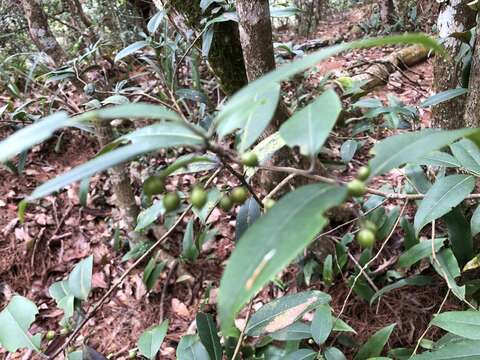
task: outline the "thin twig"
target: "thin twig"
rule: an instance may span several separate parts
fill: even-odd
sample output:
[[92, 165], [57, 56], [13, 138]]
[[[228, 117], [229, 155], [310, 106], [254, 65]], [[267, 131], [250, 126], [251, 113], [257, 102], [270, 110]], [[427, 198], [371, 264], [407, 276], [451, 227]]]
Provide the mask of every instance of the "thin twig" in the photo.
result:
[[163, 323], [164, 317], [164, 305], [167, 292], [168, 288], [169, 282], [171, 278], [175, 272], [178, 265], [178, 260], [175, 260], [171, 266], [164, 282], [164, 284], [162, 290], [160, 299], [159, 320], [159, 324]]
[[241, 332], [232, 357], [232, 360], [235, 360], [240, 351], [241, 346], [244, 338], [245, 337], [245, 333], [249, 319], [250, 319], [251, 313], [253, 306], [253, 299], [250, 303], [245, 321], [245, 324]]

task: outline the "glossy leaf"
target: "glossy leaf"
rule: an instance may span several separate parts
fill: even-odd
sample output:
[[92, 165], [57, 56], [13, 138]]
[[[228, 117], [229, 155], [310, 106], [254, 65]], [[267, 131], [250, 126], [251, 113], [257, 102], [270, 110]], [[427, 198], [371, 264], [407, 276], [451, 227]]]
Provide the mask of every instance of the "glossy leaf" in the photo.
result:
[[466, 94], [468, 91], [468, 89], [462, 88], [457, 88], [455, 89], [451, 89], [444, 91], [438, 93], [431, 96], [423, 102], [422, 102], [420, 106], [424, 108], [430, 107], [439, 104], [453, 99], [459, 96]]
[[459, 161], [462, 167], [476, 175], [480, 175], [480, 151], [476, 144], [470, 140], [466, 139], [463, 139], [455, 143], [450, 146], [452, 152], [457, 161]]
[[70, 274], [68, 280], [68, 288], [73, 295], [78, 299], [83, 300], [87, 299], [91, 290], [91, 286], [93, 265], [93, 256], [90, 256], [85, 259], [81, 260], [74, 268]]
[[356, 334], [357, 332], [349, 325], [341, 319], [337, 318], [336, 317], [333, 321], [332, 331], [343, 332], [351, 332]]
[[429, 352], [425, 352], [419, 355], [414, 356], [410, 359], [415, 360], [475, 360], [480, 358], [480, 341], [476, 340], [466, 340], [464, 341], [456, 342], [448, 344], [435, 351]]
[[318, 345], [322, 345], [328, 338], [332, 330], [333, 324], [333, 320], [330, 307], [329, 305], [320, 305], [316, 310], [313, 318], [311, 326], [311, 330], [312, 336], [314, 340]]
[[452, 249], [461, 268], [475, 255], [473, 243], [473, 239], [468, 221], [460, 208], [457, 207], [443, 217], [448, 230], [448, 236]]
[[210, 356], [211, 360], [222, 360], [222, 356], [223, 352], [219, 337], [217, 333], [217, 329], [212, 315], [203, 313], [198, 313], [196, 316], [196, 323], [198, 331], [199, 336], [202, 343], [205, 347]]
[[138, 232], [143, 230], [149, 226], [157, 220], [161, 216], [165, 214], [166, 210], [163, 204], [163, 200], [157, 200], [149, 207], [141, 211], [137, 218], [137, 224], [135, 230]]
[[472, 236], [475, 236], [479, 234], [480, 232], [480, 206], [477, 206], [477, 207], [472, 215], [471, 220], [471, 224], [470, 224]]
[[267, 334], [279, 331], [289, 326], [298, 320], [306, 313], [316, 308], [320, 305], [327, 304], [331, 299], [329, 295], [319, 291], [307, 291], [291, 295], [284, 296], [274, 300], [260, 308], [250, 319], [246, 326], [245, 334], [249, 336], [258, 336], [263, 334]]
[[243, 234], [261, 215], [261, 209], [257, 201], [253, 198], [249, 198], [240, 208], [237, 216], [235, 230], [235, 241], [238, 241]]
[[465, 285], [460, 286], [456, 283], [455, 279], [461, 275], [460, 269], [452, 250], [448, 248], [444, 249], [436, 255], [435, 259], [431, 258], [431, 262], [434, 268], [439, 275], [443, 277], [446, 282], [448, 287], [456, 297], [463, 301], [465, 298], [466, 289]]
[[475, 179], [473, 176], [465, 175], [452, 175], [440, 179], [432, 186], [426, 194], [419, 207], [415, 216], [414, 223], [416, 234], [418, 235], [422, 228], [429, 223], [441, 217], [451, 211], [456, 206], [462, 202], [473, 190], [475, 185]]
[[288, 194], [263, 216], [254, 223], [243, 235], [228, 262], [221, 281], [219, 296], [219, 311], [223, 333], [227, 333], [231, 329], [235, 315], [254, 295], [280, 271], [292, 261], [314, 238], [326, 224], [326, 220], [323, 214], [326, 210], [343, 202], [346, 197], [346, 189], [334, 186], [319, 184], [311, 184]]
[[38, 310], [35, 304], [31, 301], [21, 296], [16, 295], [12, 297], [9, 303], [0, 313], [0, 343], [2, 347], [8, 351], [13, 353], [20, 349], [24, 349], [25, 348], [40, 351], [41, 334], [31, 336], [28, 331], [35, 318], [36, 314], [38, 314]]
[[354, 140], [346, 140], [342, 145], [340, 149], [340, 153], [342, 161], [345, 163], [349, 163], [353, 158], [359, 146], [358, 142]]
[[392, 284], [388, 285], [377, 291], [370, 301], [370, 304], [373, 304], [378, 298], [391, 291], [401, 288], [405, 286], [423, 286], [428, 285], [432, 283], [432, 277], [428, 276], [417, 275], [410, 278], [404, 279], [399, 280]]
[[282, 357], [283, 360], [313, 360], [317, 358], [317, 353], [312, 350], [308, 349], [299, 349]]
[[307, 339], [311, 338], [311, 330], [310, 332], [311, 326], [305, 323], [298, 321], [285, 328], [275, 332], [269, 334], [269, 337], [275, 340], [280, 341], [294, 341]]
[[61, 308], [64, 312], [64, 318], [71, 318], [74, 314], [74, 301], [75, 297], [71, 292], [68, 286], [68, 280], [62, 280], [64, 281], [59, 281], [52, 284], [49, 288], [49, 295], [57, 302], [57, 307]]
[[165, 337], [167, 333], [169, 323], [166, 319], [162, 324], [151, 328], [142, 333], [138, 341], [137, 345], [140, 353], [144, 356], [149, 359], [154, 359], [159, 351]]
[[346, 360], [346, 358], [345, 356], [338, 348], [334, 347], [328, 347], [327, 349], [326, 347], [324, 354], [325, 360]]
[[335, 90], [331, 89], [326, 91], [314, 101], [301, 110], [295, 112], [293, 116], [289, 119], [281, 126], [279, 131], [281, 136], [290, 147], [299, 146], [302, 155], [317, 155], [334, 126], [342, 108], [341, 102]]
[[206, 349], [200, 341], [199, 337], [195, 335], [184, 335], [181, 339], [177, 347], [176, 354], [177, 360], [211, 360]]
[[[432, 251], [432, 240], [424, 240], [415, 245], [402, 254], [399, 259], [398, 265], [403, 268], [408, 268], [415, 264], [422, 259], [427, 257], [431, 255]], [[434, 246], [436, 253], [444, 246], [445, 238], [434, 239]]]
[[435, 316], [431, 323], [431, 324], [441, 328], [446, 331], [467, 339], [476, 340], [480, 340], [480, 311], [451, 311], [449, 312], [445, 312]]
[[418, 165], [435, 166], [440, 166], [457, 168], [461, 166], [460, 162], [456, 158], [449, 154], [444, 152], [439, 151], [435, 151], [422, 157], [415, 161], [414, 163]]
[[138, 41], [129, 45], [125, 48], [118, 52], [114, 60], [115, 62], [120, 60], [123, 58], [128, 56], [145, 47], [149, 45], [146, 41]]
[[415, 162], [422, 157], [432, 152], [450, 144], [463, 137], [472, 136], [478, 136], [480, 130], [474, 129], [465, 129], [446, 131], [437, 131], [428, 129], [416, 132], [411, 132], [393, 136], [383, 140], [374, 146], [372, 152], [376, 155], [370, 162], [371, 174], [371, 178], [377, 175], [383, 174], [395, 168], [397, 168], [407, 163]]
[[190, 261], [195, 261], [199, 255], [199, 251], [195, 242], [195, 238], [194, 231], [193, 227], [194, 223], [193, 219], [190, 219], [185, 230], [182, 243], [182, 257]]
[[181, 122], [181, 118], [177, 113], [167, 109], [164, 106], [138, 102], [139, 103], [131, 103], [119, 105], [88, 112], [78, 116], [77, 119], [82, 119], [91, 120], [95, 119], [106, 120], [110, 120], [119, 118], [138, 119], [142, 119], [142, 118], [154, 120], [171, 120]]
[[370, 358], [379, 356], [388, 340], [396, 324], [392, 324], [383, 328], [378, 331], [368, 339], [366, 343], [360, 348], [359, 352], [355, 355], [355, 360], [366, 360]]

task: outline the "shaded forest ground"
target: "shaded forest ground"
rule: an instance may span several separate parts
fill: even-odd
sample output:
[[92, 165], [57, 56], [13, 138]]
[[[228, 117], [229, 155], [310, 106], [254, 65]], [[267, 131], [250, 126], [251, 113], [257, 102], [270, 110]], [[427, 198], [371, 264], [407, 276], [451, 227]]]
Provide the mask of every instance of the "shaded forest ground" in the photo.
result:
[[[76, 130], [67, 130], [57, 148], [58, 136], [35, 148], [29, 153], [24, 174], [18, 177], [1, 167], [0, 200], [0, 307], [4, 306], [15, 292], [37, 302], [41, 311], [31, 332], [54, 330], [63, 314], [48, 295], [48, 286], [67, 275], [79, 260], [90, 254], [94, 254], [93, 293], [92, 302], [99, 298], [129, 265], [121, 260], [123, 254], [112, 250], [113, 231], [117, 226], [113, 198], [105, 173], [91, 179], [88, 207], [80, 207], [77, 187], [73, 186], [55, 196], [50, 196], [28, 208], [25, 225], [21, 225], [17, 218], [17, 204], [39, 184], [94, 156], [98, 145], [91, 137]], [[158, 321], [161, 313], [170, 320], [169, 332], [159, 358], [174, 359], [176, 346], [181, 336], [191, 329], [195, 315], [200, 306], [207, 312], [214, 311], [215, 297], [223, 264], [233, 247], [235, 216], [215, 210], [209, 220], [220, 232], [202, 253], [198, 262], [184, 265], [195, 279], [176, 282], [174, 276], [163, 298], [162, 292], [167, 272], [163, 273], [155, 289], [147, 295], [142, 280], [142, 268], [133, 272], [108, 303], [104, 305], [83, 331], [83, 340], [104, 354], [114, 354], [112, 358], [122, 358], [135, 344], [141, 332]], [[379, 306], [372, 307], [356, 297], [350, 300], [345, 313], [345, 320], [358, 331], [357, 341], [363, 341], [380, 327], [396, 322], [398, 327], [390, 341], [390, 346], [412, 346], [429, 323], [432, 310], [442, 301], [444, 290], [437, 286], [412, 289], [407, 287], [384, 297]], [[388, 93], [394, 94], [405, 103], [414, 107], [431, 94], [432, 64], [429, 60], [413, 68], [392, 75], [389, 84], [370, 95], [385, 101]], [[290, 83], [284, 87], [290, 100], [314, 91], [328, 70], [339, 74], [347, 69], [362, 71], [357, 65], [359, 60], [369, 63], [392, 53], [393, 48], [377, 48], [343, 54], [319, 64], [316, 71], [301, 83]], [[310, 38], [323, 37], [335, 37], [339, 34], [349, 34], [349, 29], [365, 15], [357, 10], [345, 16], [338, 16], [322, 24]], [[355, 173], [353, 167], [366, 162], [368, 150], [377, 139], [369, 135], [362, 137], [367, 143], [356, 156], [357, 162], [335, 175], [347, 179]], [[169, 159], [159, 156], [151, 156], [131, 165], [132, 174], [139, 184], [142, 171], [153, 164], [160, 167]], [[398, 254], [402, 233], [395, 233], [392, 238], [392, 246], [387, 248], [373, 268], [385, 265]], [[339, 312], [348, 290], [341, 278], [328, 291], [333, 297], [332, 307]], [[281, 277], [289, 292], [298, 290], [296, 280], [297, 267], [291, 266]], [[185, 223], [168, 242], [168, 251], [175, 255], [179, 254]], [[282, 292], [278, 287], [268, 287], [257, 297], [254, 308], [259, 308], [264, 300], [278, 296]], [[195, 180], [191, 174], [176, 179], [169, 185], [187, 189]], [[328, 144], [334, 156], [340, 157], [342, 129], [338, 129], [338, 140]], [[301, 42], [305, 40], [287, 33], [278, 35], [285, 41]], [[0, 351], [0, 356], [12, 359], [31, 358], [29, 353], [4, 355]], [[429, 112], [421, 109], [420, 120], [424, 127], [429, 125]], [[391, 183], [397, 181], [394, 174], [380, 181]], [[322, 289], [320, 282], [314, 282], [311, 287]], [[7, 136], [7, 132], [1, 127], [0, 138]], [[454, 307], [455, 303], [446, 305], [446, 309]], [[381, 187], [382, 183], [376, 183], [372, 187]], [[165, 231], [159, 225], [155, 231]], [[345, 230], [341, 230], [337, 236], [342, 236]], [[381, 136], [389, 133], [385, 129]]]

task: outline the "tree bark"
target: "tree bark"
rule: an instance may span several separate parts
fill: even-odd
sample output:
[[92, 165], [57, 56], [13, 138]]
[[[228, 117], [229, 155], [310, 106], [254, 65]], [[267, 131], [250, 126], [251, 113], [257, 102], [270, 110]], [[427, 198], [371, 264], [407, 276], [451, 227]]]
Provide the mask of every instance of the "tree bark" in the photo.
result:
[[[233, 94], [247, 84], [247, 79], [238, 29], [237, 23], [233, 21], [227, 21], [213, 24], [214, 34], [208, 57], [208, 62], [212, 71], [217, 78], [223, 91], [228, 95]], [[176, 13], [181, 14], [185, 21], [185, 25], [190, 29], [194, 29], [200, 32], [203, 28], [201, 23], [202, 15], [199, 1], [172, 0], [169, 3]], [[178, 18], [173, 20], [178, 23]]]
[[[459, 87], [461, 76], [461, 67], [457, 66], [456, 58], [460, 50], [461, 42], [455, 38], [449, 37], [452, 33], [466, 31], [475, 25], [475, 13], [469, 9], [467, 5], [468, 1], [462, 0], [453, 0], [440, 11], [437, 24], [440, 38], [444, 40], [444, 45], [448, 53], [449, 57], [435, 57], [433, 72], [434, 76], [433, 88], [436, 93]], [[437, 128], [450, 129], [461, 128], [465, 126], [464, 122], [465, 104], [466, 96], [461, 96], [451, 100], [441, 103], [433, 107], [432, 112], [432, 125]]]
[[[67, 62], [67, 55], [63, 50], [50, 30], [46, 16], [41, 6], [40, 0], [22, 0], [22, 4], [29, 26], [29, 31], [33, 41], [39, 50], [46, 53], [57, 67]], [[110, 179], [112, 183], [112, 190], [116, 197], [116, 204], [120, 211], [125, 212], [125, 220], [127, 224], [129, 233], [133, 232], [139, 210], [135, 198], [126, 166], [123, 164], [115, 167], [110, 170]], [[94, 124], [96, 128], [96, 137], [102, 147], [114, 140], [113, 131], [109, 122], [98, 122]], [[72, 82], [78, 92], [83, 93], [83, 83], [78, 79], [74, 78]]]
[[[469, 82], [469, 91], [467, 95], [464, 121], [466, 127], [480, 127], [480, 56], [480, 31], [477, 30], [475, 43], [474, 50], [472, 57], [472, 62], [470, 75]], [[477, 24], [477, 29], [480, 29], [480, 21]]]
[[379, 2], [380, 10], [380, 17], [383, 23], [383, 24], [390, 25], [393, 23], [394, 19], [394, 7], [393, 0], [382, 0]]

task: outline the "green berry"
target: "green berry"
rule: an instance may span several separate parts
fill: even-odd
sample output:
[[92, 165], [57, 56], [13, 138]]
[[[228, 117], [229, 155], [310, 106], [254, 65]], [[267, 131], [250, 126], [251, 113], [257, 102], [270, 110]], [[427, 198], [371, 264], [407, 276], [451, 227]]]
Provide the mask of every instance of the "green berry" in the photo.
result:
[[200, 186], [195, 186], [192, 191], [190, 197], [190, 201], [193, 207], [200, 209], [206, 204], [208, 196], [207, 192]]
[[137, 355], [137, 354], [136, 350], [130, 350], [128, 354], [128, 358], [131, 359], [135, 359]]
[[362, 228], [367, 229], [371, 231], [375, 234], [377, 233], [378, 229], [377, 225], [372, 221], [371, 220], [367, 220], [362, 223]]
[[363, 181], [357, 180], [359, 179], [355, 179], [353, 180], [347, 184], [348, 194], [351, 196], [355, 197], [359, 197], [365, 195], [366, 191], [366, 187]]
[[47, 332], [45, 337], [47, 341], [50, 341], [54, 339], [56, 334], [55, 331], [51, 330]]
[[67, 328], [65, 327], [61, 329], [60, 334], [60, 335], [65, 336], [69, 334], [70, 332], [71, 331]]
[[356, 239], [357, 237], [357, 241], [362, 248], [368, 248], [372, 247], [375, 243], [375, 234], [369, 229], [361, 229], [358, 233]]
[[165, 185], [164, 180], [162, 177], [158, 176], [151, 176], [144, 182], [143, 189], [144, 193], [150, 196], [160, 194], [164, 192], [165, 190]]
[[243, 165], [250, 167], [254, 167], [259, 165], [259, 161], [257, 155], [253, 152], [246, 152], [248, 153], [244, 153], [241, 158]]
[[248, 196], [248, 191], [246, 188], [242, 187], [238, 187], [234, 189], [233, 189], [231, 193], [231, 200], [236, 204], [242, 204], [247, 200]]
[[269, 198], [264, 201], [264, 206], [265, 210], [268, 210], [272, 208], [276, 203], [276, 201], [272, 199]]
[[363, 166], [358, 169], [357, 178], [358, 180], [362, 181], [366, 181], [370, 175], [370, 168], [366, 166]]
[[220, 199], [218, 206], [222, 209], [222, 210], [226, 212], [230, 211], [233, 205], [233, 201], [232, 200], [229, 196], [225, 195]]
[[177, 209], [179, 207], [181, 199], [180, 198], [177, 192], [171, 192], [166, 194], [163, 198], [163, 204], [167, 212], [173, 211]]

